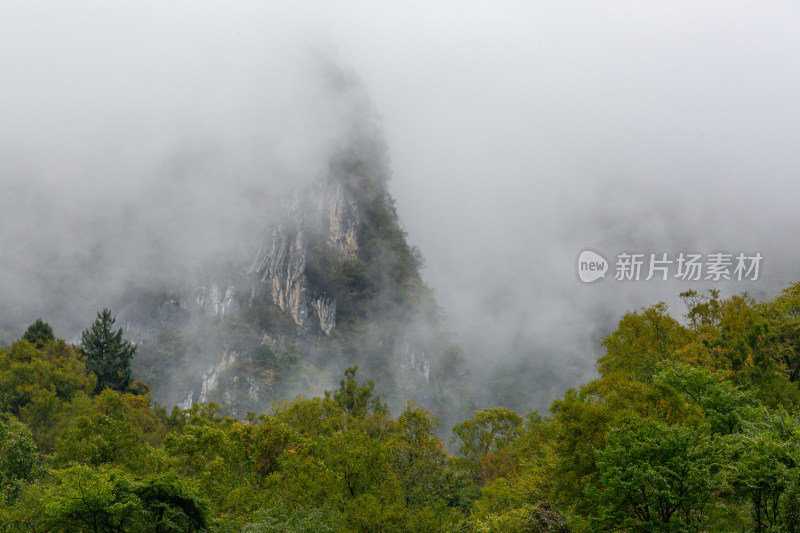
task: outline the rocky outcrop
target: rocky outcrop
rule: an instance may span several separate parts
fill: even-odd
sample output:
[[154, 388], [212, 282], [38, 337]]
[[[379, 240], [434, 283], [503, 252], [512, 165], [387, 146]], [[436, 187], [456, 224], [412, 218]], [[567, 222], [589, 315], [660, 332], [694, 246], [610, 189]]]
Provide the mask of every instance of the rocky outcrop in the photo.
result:
[[418, 373], [424, 376], [425, 381], [429, 383], [430, 377], [430, 361], [424, 350], [415, 346], [409, 339], [407, 335], [397, 336], [393, 344], [393, 353], [403, 372], [412, 373]]
[[[218, 388], [221, 375], [224, 371], [235, 363], [239, 354], [234, 351], [230, 351], [226, 349], [223, 353], [219, 363], [209, 366], [203, 373], [197, 402], [202, 403], [207, 403], [210, 399], [210, 394]], [[191, 389], [186, 394], [185, 399], [177, 403], [179, 409], [189, 409], [193, 406], [196, 389]]]
[[226, 349], [223, 353], [220, 361], [218, 364], [207, 369], [203, 376], [200, 393], [198, 401], [202, 403], [209, 401], [209, 394], [217, 388], [221, 374], [228, 368], [235, 363], [240, 354], [237, 352]]
[[282, 310], [290, 314], [297, 324], [301, 326], [305, 323], [308, 312], [306, 295], [307, 291], [307, 284], [305, 276], [306, 252], [303, 228], [291, 228], [281, 225], [272, 232], [271, 243], [259, 253], [253, 265], [250, 269], [249, 274], [258, 276], [260, 283], [266, 286], [266, 290], [271, 293], [272, 299]]
[[336, 299], [321, 296], [309, 297], [309, 285], [305, 271], [307, 259], [308, 235], [323, 236], [323, 242], [336, 252], [336, 258], [340, 263], [358, 257], [358, 234], [360, 219], [356, 200], [342, 183], [330, 180], [321, 180], [312, 187], [305, 201], [300, 201], [298, 195], [284, 205], [287, 211], [287, 221], [273, 230], [266, 244], [259, 253], [248, 272], [249, 276], [255, 276], [260, 284], [255, 290], [265, 291], [271, 295], [273, 302], [290, 315], [301, 328], [310, 327], [309, 319], [313, 316], [318, 320], [319, 329], [327, 335], [336, 325]]
[[386, 184], [391, 173], [379, 122], [354, 82], [336, 75], [332, 89], [341, 91], [345, 107], [353, 106], [341, 124], [341, 137], [331, 144], [322, 176], [279, 202], [286, 190], [275, 191], [267, 181], [261, 189], [254, 175], [242, 193], [260, 211], [257, 225], [239, 233], [233, 225], [224, 238], [236, 240], [237, 246], [214, 247], [220, 240], [210, 239], [202, 261], [186, 265], [185, 276], [169, 276], [161, 285], [130, 288], [120, 315], [128, 336], [140, 348], [133, 364], [137, 377], [153, 383], [153, 399], [163, 404], [190, 408], [194, 402], [216, 402], [229, 414], [266, 409], [272, 400], [291, 397], [298, 393], [317, 394], [335, 385], [345, 368], [360, 365], [360, 377], [372, 380], [400, 410], [405, 399], [430, 399], [439, 386], [444, 339], [439, 336], [434, 303], [419, 276], [419, 259], [407, 243]]
[[177, 405], [180, 409], [185, 410], [190, 409], [193, 405], [193, 391], [190, 390], [187, 395], [185, 399], [185, 400], [182, 401], [177, 403]]
[[313, 305], [319, 320], [320, 329], [328, 336], [335, 325], [336, 315], [336, 303], [335, 299], [327, 299], [323, 297], [319, 297], [314, 300]]
[[192, 299], [199, 309], [209, 316], [216, 317], [228, 315], [238, 309], [238, 303], [235, 297], [236, 293], [234, 286], [230, 283], [224, 286], [213, 282], [196, 287], [192, 290]]
[[338, 250], [341, 261], [357, 257], [358, 247], [357, 240], [360, 219], [356, 202], [352, 195], [347, 193], [343, 184], [339, 183], [332, 184], [328, 183], [321, 183], [317, 194], [319, 213], [327, 217], [328, 225], [328, 242]]

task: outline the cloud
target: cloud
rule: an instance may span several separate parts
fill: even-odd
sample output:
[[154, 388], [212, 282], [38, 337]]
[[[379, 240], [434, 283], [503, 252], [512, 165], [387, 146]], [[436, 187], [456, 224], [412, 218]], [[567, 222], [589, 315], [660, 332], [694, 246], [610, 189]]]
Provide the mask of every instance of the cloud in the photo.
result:
[[[52, 280], [66, 274], [99, 283], [98, 293], [148, 276], [181, 277], [186, 267], [213, 257], [244, 255], [267, 219], [260, 199], [276, 198], [289, 186], [315, 177], [353, 110], [346, 100], [332, 100], [313, 57], [331, 57], [360, 76], [384, 122], [393, 168], [392, 192], [412, 243], [419, 245], [425, 258], [425, 274], [473, 360], [474, 376], [489, 376], [495, 368], [524, 363], [535, 378], [537, 369], [570, 368], [534, 399], [539, 409], [564, 388], [590, 376], [600, 337], [624, 311], [666, 299], [680, 313], [677, 292], [704, 285], [658, 282], [580, 284], [574, 272], [576, 254], [589, 247], [611, 259], [617, 252], [760, 251], [765, 256], [763, 278], [756, 283], [722, 285], [724, 291], [769, 295], [800, 276], [792, 234], [799, 221], [796, 207], [800, 130], [800, 36], [796, 31], [800, 10], [793, 3], [711, 2], [501, 2], [403, 3], [391, 5], [357, 2], [238, 3], [226, 6], [195, 2], [111, 4], [87, 1], [10, 3], [0, 8], [0, 91], [0, 222], [2, 289], [6, 302], [29, 301], [45, 306], [57, 296], [26, 283], [34, 273]], [[159, 265], [165, 249], [181, 260]], [[78, 315], [86, 323], [94, 315], [89, 303]]]

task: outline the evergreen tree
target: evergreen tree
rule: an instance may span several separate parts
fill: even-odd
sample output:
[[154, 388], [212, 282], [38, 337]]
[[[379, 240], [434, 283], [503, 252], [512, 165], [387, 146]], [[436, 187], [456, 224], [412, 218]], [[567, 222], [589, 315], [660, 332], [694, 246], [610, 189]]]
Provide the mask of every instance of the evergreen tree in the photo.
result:
[[25, 340], [34, 345], [39, 349], [42, 349], [46, 344], [55, 340], [53, 330], [51, 326], [40, 318], [38, 318], [34, 323], [29, 326], [22, 339]]
[[[373, 413], [379, 413], [388, 414], [388, 406], [380, 401], [380, 397], [372, 393], [375, 385], [372, 380], [366, 380], [365, 385], [359, 385], [356, 379], [356, 374], [359, 366], [346, 368], [345, 375], [345, 379], [340, 381], [340, 386], [339, 390], [333, 393], [333, 400], [339, 406], [349, 415], [358, 418], [366, 417], [371, 409]], [[330, 396], [331, 391], [326, 391], [326, 396]]]
[[121, 328], [114, 332], [112, 328], [117, 318], [112, 316], [110, 309], [104, 309], [97, 314], [97, 318], [90, 329], [85, 330], [82, 334], [81, 351], [86, 359], [86, 368], [98, 377], [95, 393], [99, 393], [107, 387], [121, 392], [126, 392], [130, 389], [131, 381], [130, 361], [136, 352], [136, 347], [122, 338], [123, 332]]

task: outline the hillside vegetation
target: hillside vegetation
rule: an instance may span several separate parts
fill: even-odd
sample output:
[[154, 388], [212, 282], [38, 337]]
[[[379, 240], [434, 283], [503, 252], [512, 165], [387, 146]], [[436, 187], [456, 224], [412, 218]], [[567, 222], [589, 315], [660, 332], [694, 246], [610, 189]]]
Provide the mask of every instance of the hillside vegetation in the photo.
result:
[[23, 337], [0, 352], [0, 530], [40, 532], [241, 531], [253, 532], [348, 531], [577, 532], [602, 531], [800, 531], [800, 282], [770, 301], [757, 302], [745, 295], [722, 299], [717, 292], [681, 294], [688, 309], [680, 321], [661, 303], [624, 315], [613, 333], [601, 340], [606, 354], [597, 362], [598, 378], [554, 401], [549, 413], [518, 414], [501, 406], [482, 410], [454, 426], [449, 443], [438, 439], [436, 415], [409, 402], [402, 412], [390, 413], [373, 382], [360, 380], [356, 366], [347, 369], [338, 387], [321, 396], [276, 403], [268, 413], [226, 417], [213, 402], [170, 411], [151, 402], [148, 385], [131, 380], [128, 365], [136, 350], [113, 331], [113, 318], [103, 310], [76, 347], [56, 338], [46, 321], [37, 320]]

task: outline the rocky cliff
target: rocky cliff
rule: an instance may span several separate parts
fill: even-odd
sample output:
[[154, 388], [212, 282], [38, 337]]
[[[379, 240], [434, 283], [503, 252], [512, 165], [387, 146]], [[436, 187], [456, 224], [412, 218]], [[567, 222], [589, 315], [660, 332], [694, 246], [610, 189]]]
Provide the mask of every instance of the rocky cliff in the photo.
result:
[[[151, 325], [149, 338], [142, 336], [138, 374], [154, 384], [153, 396], [163, 403], [188, 407], [194, 402], [215, 401], [235, 414], [266, 408], [271, 401], [298, 393], [317, 394], [333, 385], [346, 367], [358, 364], [363, 376], [375, 380], [396, 409], [408, 398], [426, 404], [446, 404], [442, 385], [462, 373], [458, 351], [440, 331], [434, 296], [419, 277], [419, 254], [408, 245], [386, 187], [388, 176], [375, 172], [385, 166], [372, 164], [351, 153], [332, 162], [327, 174], [282, 202], [280, 222], [265, 232], [262, 247], [255, 252], [252, 263], [222, 280], [211, 280], [158, 301], [156, 326]], [[172, 367], [162, 365], [165, 355]]]
[[[304, 330], [317, 329], [328, 335], [336, 324], [336, 299], [325, 294], [324, 287], [310, 288], [306, 274], [306, 267], [308, 246], [322, 244], [331, 248], [334, 252], [335, 260], [340, 264], [358, 257], [359, 210], [353, 194], [346, 190], [342, 183], [327, 179], [315, 183], [304, 195], [296, 194], [292, 201], [284, 203], [286, 211], [285, 222], [273, 230], [264, 248], [260, 250], [247, 274], [255, 278], [252, 298], [260, 291], [271, 293], [272, 301], [292, 317], [297, 325]], [[323, 237], [315, 242], [309, 241], [308, 234]]]
[[153, 397], [162, 404], [186, 407], [195, 402], [215, 401], [234, 414], [263, 410], [273, 401], [299, 394], [318, 394], [335, 386], [346, 367], [358, 365], [360, 376], [374, 380], [392, 407], [399, 410], [406, 399], [413, 399], [440, 412], [454, 409], [455, 397], [465, 398], [464, 390], [454, 393], [464, 372], [459, 351], [439, 328], [439, 311], [431, 291], [420, 278], [420, 254], [408, 244], [388, 190], [389, 172], [387, 152], [373, 118], [367, 111], [357, 116], [332, 154], [326, 169], [319, 177], [287, 194], [269, 218], [275, 221], [263, 230], [260, 247], [253, 248], [251, 262], [216, 270], [190, 286], [161, 292], [151, 291], [124, 312], [130, 333], [140, 344], [134, 372], [153, 386]]

